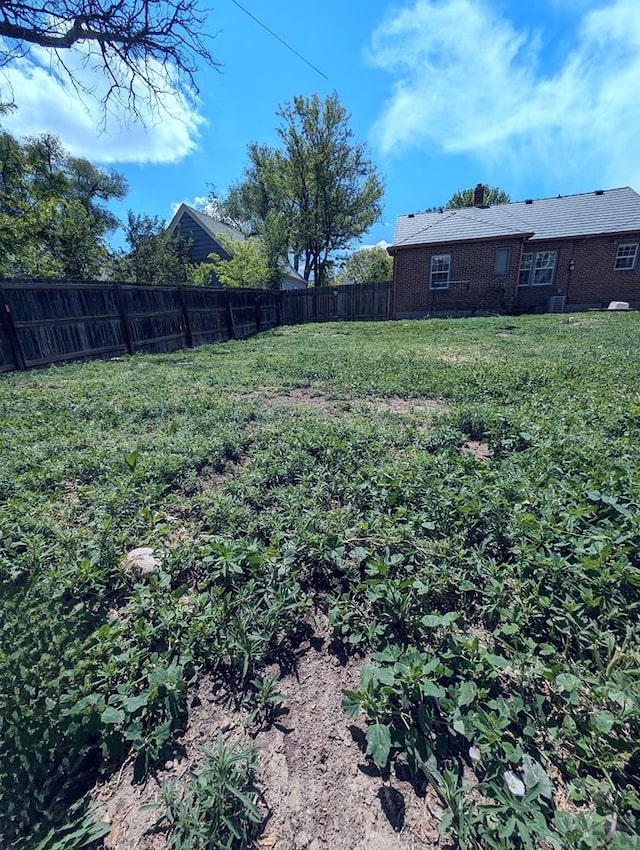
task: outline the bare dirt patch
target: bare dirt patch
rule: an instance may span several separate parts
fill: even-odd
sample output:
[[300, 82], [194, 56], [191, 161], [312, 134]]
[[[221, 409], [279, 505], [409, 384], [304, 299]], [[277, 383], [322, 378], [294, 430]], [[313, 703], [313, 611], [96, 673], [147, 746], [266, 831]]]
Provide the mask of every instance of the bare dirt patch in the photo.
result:
[[314, 850], [403, 850], [407, 848], [432, 847], [437, 839], [437, 822], [432, 811], [440, 811], [432, 799], [418, 797], [412, 785], [391, 775], [383, 779], [364, 756], [361, 748], [362, 730], [352, 725], [341, 709], [342, 690], [358, 686], [360, 662], [342, 662], [322, 648], [308, 652], [300, 661], [297, 674], [282, 682], [282, 689], [287, 695], [288, 713], [277, 726], [259, 736], [265, 798], [271, 813], [264, 834], [275, 850], [296, 848]]
[[469, 440], [462, 445], [461, 452], [465, 454], [471, 454], [480, 459], [486, 461], [491, 459], [492, 455], [491, 451], [487, 443], [474, 440]]
[[384, 397], [359, 397], [354, 399], [331, 397], [319, 392], [301, 388], [293, 388], [289, 392], [268, 396], [262, 396], [257, 393], [237, 394], [236, 398], [241, 401], [252, 400], [261, 401], [265, 409], [269, 411], [282, 407], [315, 410], [332, 410], [338, 413], [343, 413], [349, 409], [363, 409], [378, 413], [417, 414], [432, 414], [448, 410], [448, 406], [438, 399], [420, 397], [407, 399], [398, 396]]
[[[271, 728], [255, 736], [261, 767], [259, 783], [264, 795], [265, 825], [256, 847], [267, 850], [413, 850], [438, 847], [437, 823], [442, 812], [433, 794], [419, 795], [412, 784], [392, 773], [383, 777], [367, 760], [362, 750], [363, 730], [352, 724], [341, 709], [342, 690], [358, 686], [360, 661], [339, 659], [328, 651], [324, 639], [315, 637], [299, 660], [296, 672], [285, 675], [278, 688], [287, 695], [285, 711]], [[188, 727], [180, 743], [180, 752], [159, 774], [148, 779], [144, 786], [133, 786], [131, 763], [95, 793], [113, 827], [105, 843], [110, 850], [162, 850], [166, 845], [166, 832], [153, 826], [161, 810], [141, 810], [141, 805], [159, 801], [161, 779], [184, 779], [189, 769], [197, 765], [204, 746], [214, 743], [220, 730], [232, 740], [243, 735], [243, 715], [212, 693], [210, 683], [203, 681], [191, 706]]]
[[413, 398], [407, 399], [396, 396], [386, 398], [368, 398], [359, 400], [361, 405], [377, 412], [390, 412], [404, 414], [412, 414], [435, 413], [447, 411], [448, 407], [442, 401], [430, 398]]

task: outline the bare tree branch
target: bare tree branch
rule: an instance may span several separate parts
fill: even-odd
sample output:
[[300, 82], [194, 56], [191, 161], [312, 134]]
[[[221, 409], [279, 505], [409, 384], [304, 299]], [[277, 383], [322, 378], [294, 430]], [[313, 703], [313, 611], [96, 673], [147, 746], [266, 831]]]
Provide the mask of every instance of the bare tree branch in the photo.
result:
[[109, 101], [115, 99], [125, 102], [135, 116], [140, 116], [140, 100], [160, 101], [163, 94], [172, 90], [190, 94], [198, 91], [194, 75], [202, 62], [218, 69], [220, 64], [211, 53], [209, 42], [212, 37], [206, 33], [207, 11], [198, 7], [199, 0], [46, 0], [34, 4], [25, 0], [0, 0], [0, 67], [9, 65], [17, 59], [28, 55], [32, 45], [51, 50], [51, 64], [71, 79], [75, 87], [90, 95], [95, 93], [79, 81], [63, 57], [70, 48], [83, 48], [84, 64], [92, 69], [101, 68], [108, 82], [107, 92], [102, 101], [105, 111]]

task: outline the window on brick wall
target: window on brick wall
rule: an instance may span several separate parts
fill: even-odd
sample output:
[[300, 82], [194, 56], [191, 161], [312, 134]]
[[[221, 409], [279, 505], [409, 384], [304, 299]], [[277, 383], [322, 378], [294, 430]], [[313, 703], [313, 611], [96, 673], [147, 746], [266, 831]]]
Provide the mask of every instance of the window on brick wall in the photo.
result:
[[627, 243], [618, 245], [614, 268], [616, 270], [632, 270], [635, 268], [638, 254], [638, 243]]
[[519, 278], [519, 286], [536, 286], [549, 285], [553, 283], [557, 256], [557, 251], [544, 251], [535, 253], [525, 253], [522, 255]]
[[431, 260], [430, 289], [445, 289], [449, 287], [450, 272], [451, 266], [451, 254], [441, 254], [439, 255], [432, 255]]
[[496, 248], [494, 267], [494, 274], [497, 276], [507, 275], [509, 267], [510, 249], [508, 248]]

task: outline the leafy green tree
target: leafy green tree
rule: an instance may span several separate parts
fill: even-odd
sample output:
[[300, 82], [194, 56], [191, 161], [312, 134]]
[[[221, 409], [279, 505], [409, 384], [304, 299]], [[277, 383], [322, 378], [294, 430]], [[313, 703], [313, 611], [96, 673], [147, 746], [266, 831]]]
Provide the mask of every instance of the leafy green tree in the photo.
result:
[[306, 279], [322, 285], [334, 252], [347, 249], [352, 242], [363, 234], [381, 215], [382, 182], [362, 143], [355, 141], [348, 114], [335, 93], [323, 101], [316, 95], [310, 98], [299, 96], [276, 111], [282, 123], [276, 130], [280, 143], [278, 149], [254, 143], [247, 148], [249, 162], [242, 180], [232, 187], [225, 205], [230, 218], [243, 223], [246, 232], [261, 235], [273, 252], [280, 241], [281, 254], [286, 253], [293, 267]]
[[[459, 209], [473, 206], [474, 188], [467, 188], [454, 193], [445, 205], [444, 209]], [[496, 205], [508, 203], [512, 200], [507, 192], [497, 187], [486, 185], [484, 187], [484, 205]]]
[[199, 262], [201, 263], [189, 264], [187, 267], [187, 282], [189, 286], [202, 286], [204, 287], [213, 285], [216, 279], [215, 274], [215, 269], [213, 264], [209, 262]]
[[108, 253], [106, 243], [107, 236], [118, 226], [118, 220], [106, 205], [111, 199], [124, 197], [127, 190], [126, 180], [118, 173], [97, 168], [87, 160], [70, 157], [57, 138], [48, 134], [20, 141], [3, 131], [0, 135], [0, 274], [11, 277], [53, 277], [84, 279], [97, 277], [101, 272]]
[[358, 284], [384, 282], [391, 281], [393, 277], [393, 260], [384, 248], [376, 246], [369, 248], [361, 248], [349, 256], [344, 263], [337, 277], [337, 282], [352, 281]]
[[189, 241], [177, 234], [168, 234], [165, 221], [158, 217], [139, 214], [129, 211], [125, 228], [125, 237], [129, 250], [120, 254], [113, 259], [110, 277], [123, 282], [152, 285], [175, 285], [189, 282]]
[[209, 255], [210, 260], [218, 280], [223, 286], [231, 288], [266, 288], [270, 273], [268, 252], [262, 240], [257, 237], [249, 237], [243, 241], [222, 234], [218, 236], [220, 244], [230, 256], [230, 259], [224, 259], [213, 253]]

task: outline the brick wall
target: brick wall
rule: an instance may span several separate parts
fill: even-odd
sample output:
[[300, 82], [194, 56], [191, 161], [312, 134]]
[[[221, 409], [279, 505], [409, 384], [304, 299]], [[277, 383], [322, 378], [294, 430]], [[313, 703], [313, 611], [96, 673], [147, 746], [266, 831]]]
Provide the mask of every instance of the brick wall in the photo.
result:
[[[470, 243], [449, 243], [395, 249], [392, 312], [397, 317], [413, 317], [431, 314], [452, 314], [488, 310], [533, 312], [546, 310], [549, 296], [566, 295], [568, 305], [578, 308], [606, 307], [611, 300], [627, 301], [640, 308], [640, 256], [633, 271], [615, 271], [614, 266], [619, 242], [640, 242], [640, 232], [622, 237], [613, 236], [525, 242], [524, 252], [557, 251], [554, 279], [551, 285], [518, 287], [520, 260], [523, 244], [522, 239], [492, 240]], [[447, 290], [433, 290], [429, 288], [432, 255], [451, 254], [450, 284]], [[510, 248], [508, 274], [500, 276], [494, 274], [495, 253], [498, 248]]]
[[[515, 287], [520, 261], [522, 238], [469, 243], [448, 243], [418, 247], [397, 248], [394, 258], [394, 280], [392, 310], [396, 317], [412, 317], [435, 313], [451, 313], [488, 310], [509, 310], [514, 307]], [[437, 254], [451, 254], [450, 282], [447, 289], [430, 290], [431, 257]], [[510, 252], [508, 268], [506, 275], [494, 275], [496, 249], [508, 248]]]

